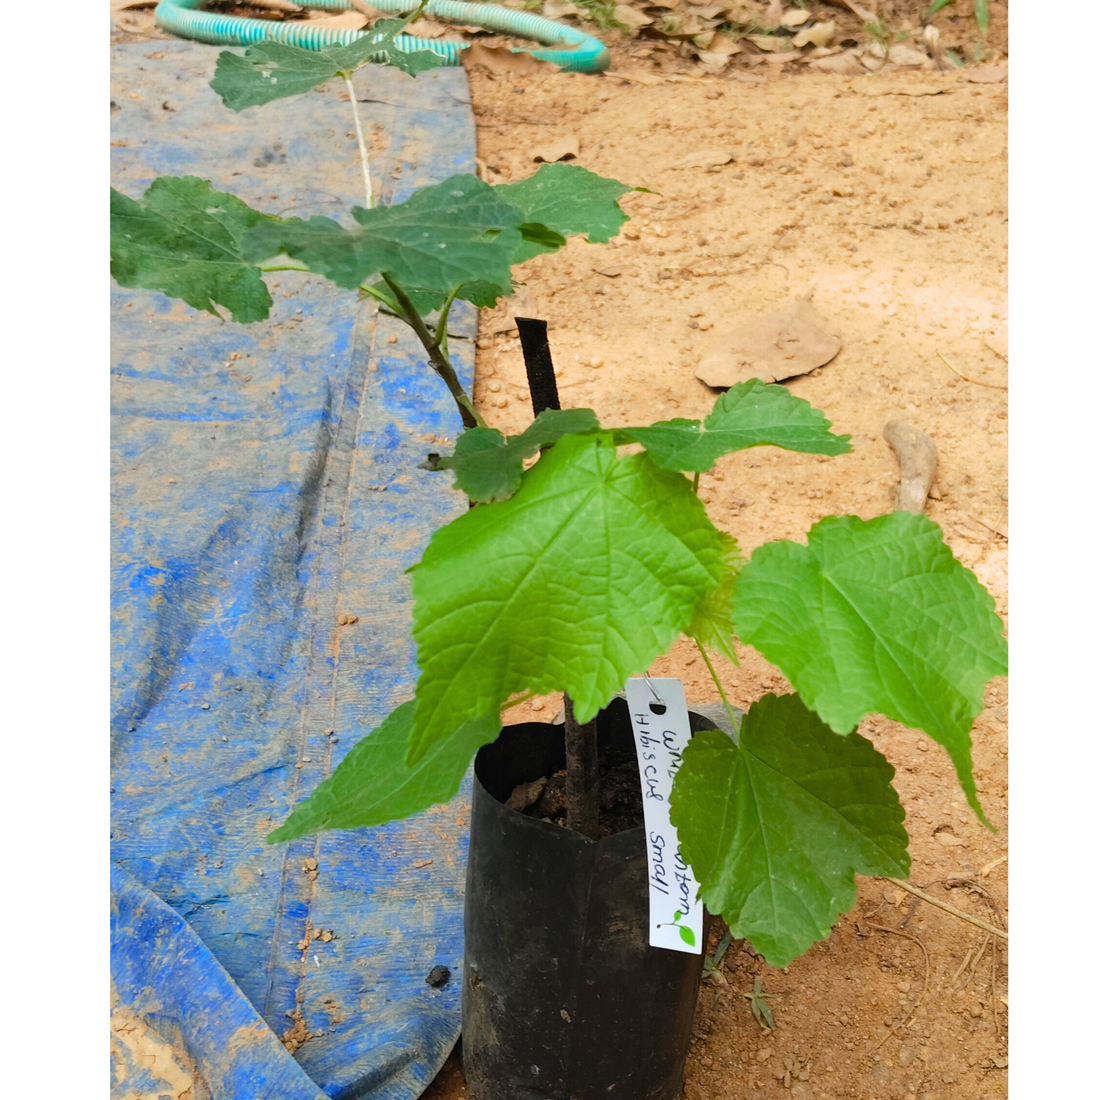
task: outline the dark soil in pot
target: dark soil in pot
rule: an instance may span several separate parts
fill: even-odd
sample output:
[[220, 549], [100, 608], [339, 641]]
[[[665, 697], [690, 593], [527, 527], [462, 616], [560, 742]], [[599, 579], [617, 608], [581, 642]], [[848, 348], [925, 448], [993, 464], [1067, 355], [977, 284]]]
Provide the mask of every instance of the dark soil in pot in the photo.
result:
[[[476, 757], [465, 915], [465, 977], [463, 995], [463, 1065], [471, 1095], [478, 1100], [672, 1100], [679, 1095], [704, 957], [648, 946], [648, 886], [640, 788], [627, 704], [616, 699], [598, 718], [601, 771], [601, 839], [595, 842], [554, 822], [563, 813], [554, 794], [565, 762], [563, 726], [533, 723], [509, 727]], [[692, 729], [713, 727], [708, 719], [692, 714]]]

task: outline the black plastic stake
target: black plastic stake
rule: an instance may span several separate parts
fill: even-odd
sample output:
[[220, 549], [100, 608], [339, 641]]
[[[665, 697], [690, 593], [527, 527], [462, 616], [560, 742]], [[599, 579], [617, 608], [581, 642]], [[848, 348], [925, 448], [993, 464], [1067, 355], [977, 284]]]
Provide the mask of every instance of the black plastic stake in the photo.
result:
[[[566, 787], [565, 794], [567, 827], [593, 839], [599, 838], [598, 811], [599, 778], [595, 719], [581, 726], [575, 719], [572, 698], [564, 694], [564, 718], [566, 753]], [[535, 417], [547, 409], [560, 410], [560, 402], [548, 339], [546, 320], [516, 317]]]
[[532, 403], [535, 416], [548, 409], [561, 410], [560, 402], [548, 339], [546, 321], [522, 317], [515, 317], [519, 333], [527, 374]]

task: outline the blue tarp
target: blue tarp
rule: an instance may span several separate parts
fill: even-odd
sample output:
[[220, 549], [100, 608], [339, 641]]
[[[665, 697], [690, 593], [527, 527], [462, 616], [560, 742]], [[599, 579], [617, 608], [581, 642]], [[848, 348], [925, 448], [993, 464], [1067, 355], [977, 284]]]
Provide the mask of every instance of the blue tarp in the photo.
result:
[[[426, 453], [461, 429], [455, 408], [404, 326], [316, 277], [290, 272], [274, 276], [272, 318], [249, 327], [224, 322], [152, 293], [113, 289], [113, 591], [112, 606], [113, 994], [118, 1002], [187, 1056], [214, 1100], [417, 1097], [458, 1038], [468, 783], [455, 800], [406, 822], [268, 847], [263, 838], [396, 704], [411, 696], [415, 677], [407, 567], [417, 561], [430, 533], [463, 507], [447, 476], [419, 470]], [[192, 42], [115, 46], [112, 112], [115, 187], [136, 198], [157, 174], [195, 174], [271, 213], [345, 216], [362, 188], [351, 114], [335, 87], [232, 114], [208, 88], [218, 50]], [[414, 79], [373, 65], [355, 77], [382, 202], [401, 201], [416, 187], [474, 168], [474, 130], [464, 70], [439, 70]], [[471, 382], [476, 314], [461, 307], [451, 315], [452, 349], [460, 375]], [[424, 980], [437, 964], [450, 968], [452, 979], [438, 990]]]

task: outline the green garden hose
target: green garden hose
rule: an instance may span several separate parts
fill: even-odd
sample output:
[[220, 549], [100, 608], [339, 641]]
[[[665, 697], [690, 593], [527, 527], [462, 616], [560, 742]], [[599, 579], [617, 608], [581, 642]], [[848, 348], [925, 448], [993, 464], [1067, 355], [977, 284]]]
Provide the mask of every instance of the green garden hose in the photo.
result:
[[[568, 71], [595, 73], [608, 69], [610, 55], [605, 44], [579, 30], [529, 12], [463, 0], [429, 0], [423, 12], [431, 18], [471, 25], [536, 41], [551, 48], [529, 50], [536, 59], [549, 61]], [[245, 18], [203, 11], [204, 0], [161, 0], [154, 13], [158, 27], [179, 36], [218, 45], [247, 46], [262, 40], [272, 40], [309, 49], [348, 44], [368, 32], [319, 26], [306, 22], [289, 22]], [[403, 34], [395, 42], [404, 51], [431, 50], [450, 66], [460, 64], [459, 52], [467, 47], [467, 43], [421, 39]], [[302, 7], [337, 12], [355, 10], [349, 0], [298, 0]], [[402, 13], [410, 10], [410, 0], [370, 0], [371, 6], [388, 13]]]

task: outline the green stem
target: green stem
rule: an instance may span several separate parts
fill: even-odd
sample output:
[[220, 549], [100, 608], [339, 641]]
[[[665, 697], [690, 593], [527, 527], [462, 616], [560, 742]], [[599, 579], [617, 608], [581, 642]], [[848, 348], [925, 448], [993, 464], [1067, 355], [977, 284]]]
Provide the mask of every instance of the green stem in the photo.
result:
[[288, 264], [272, 264], [270, 265], [260, 265], [259, 269], [263, 272], [296, 271], [307, 271], [310, 269], [304, 265]]
[[460, 284], [454, 288], [447, 298], [440, 310], [437, 323], [435, 327], [437, 342], [444, 356], [448, 356], [447, 327], [450, 310], [461, 288]]
[[738, 723], [732, 707], [719, 680], [717, 673], [704, 647], [697, 638], [693, 638], [698, 649], [706, 665], [734, 727], [737, 728]]
[[697, 496], [699, 486], [700, 476], [700, 472], [696, 471], [694, 475], [693, 482], [693, 491]]
[[341, 73], [345, 81], [350, 99], [358, 142], [364, 184], [365, 204], [367, 209], [373, 209], [373, 195], [369, 165], [369, 160], [360, 117], [357, 106], [357, 101], [353, 84], [349, 73]]
[[431, 366], [444, 381], [457, 405], [465, 427], [487, 426], [475, 409], [472, 402], [461, 386], [456, 373], [447, 356], [441, 349], [438, 340], [431, 333], [404, 290], [396, 283], [388, 273], [383, 272], [382, 277], [392, 292], [404, 315], [403, 319], [412, 327], [426, 352]]

